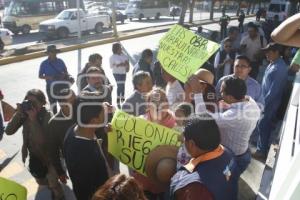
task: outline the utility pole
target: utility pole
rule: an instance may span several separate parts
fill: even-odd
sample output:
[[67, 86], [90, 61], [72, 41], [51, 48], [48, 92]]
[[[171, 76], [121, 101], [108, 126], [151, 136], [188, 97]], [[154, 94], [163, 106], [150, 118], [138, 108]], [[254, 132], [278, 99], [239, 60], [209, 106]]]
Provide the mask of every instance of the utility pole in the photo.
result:
[[[78, 28], [78, 35], [77, 33], [78, 38], [78, 42], [81, 42], [81, 25], [80, 10], [80, 0], [76, 0], [77, 12]], [[81, 70], [81, 50], [79, 47], [78, 52], [78, 61], [77, 74], [79, 74]], [[78, 87], [78, 92], [80, 92], [79, 89]]]
[[116, 12], [115, 8], [116, 4], [116, 0], [112, 0], [112, 21], [113, 33], [113, 37], [117, 38], [115, 39], [118, 40], [118, 35], [116, 21]]

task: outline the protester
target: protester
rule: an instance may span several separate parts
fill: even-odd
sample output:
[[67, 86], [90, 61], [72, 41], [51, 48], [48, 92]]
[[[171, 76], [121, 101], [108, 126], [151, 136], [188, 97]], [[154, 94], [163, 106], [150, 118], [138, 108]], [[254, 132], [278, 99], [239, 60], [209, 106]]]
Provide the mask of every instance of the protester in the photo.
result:
[[100, 187], [94, 195], [92, 199], [93, 200], [147, 200], [140, 185], [136, 182], [134, 178], [130, 177], [125, 176], [127, 175], [121, 174], [119, 174], [112, 177], [108, 180], [106, 181], [104, 185]]
[[101, 140], [97, 140], [95, 132], [97, 128], [98, 128], [107, 124], [104, 123], [107, 118], [104, 109], [106, 109], [104, 104], [99, 102], [99, 100], [93, 100], [86, 98], [80, 97], [76, 105], [77, 111], [77, 123], [69, 129], [64, 142], [64, 155], [67, 167], [72, 183], [74, 192], [77, 199], [84, 200], [91, 199], [97, 188], [104, 184], [109, 177], [109, 168], [104, 155], [101, 143]]
[[109, 86], [103, 84], [103, 79], [105, 79], [105, 78], [101, 72], [97, 67], [90, 67], [87, 72], [87, 77], [86, 79], [88, 84], [83, 90], [83, 91], [94, 92], [98, 92], [103, 100], [104, 101], [111, 103], [112, 102], [111, 91], [109, 87]]
[[187, 150], [192, 157], [189, 163], [180, 169], [172, 178], [170, 188], [171, 197], [169, 199], [183, 200], [187, 199], [194, 200], [202, 199], [209, 200], [215, 199], [216, 200], [233, 200], [237, 199], [237, 195], [234, 192], [237, 185], [237, 179], [233, 177], [236, 175], [235, 161], [232, 154], [227, 148], [220, 145], [221, 138], [220, 137], [220, 132], [216, 123], [209, 115], [203, 115], [199, 116], [196, 116], [190, 119], [187, 123], [184, 130], [185, 145]]
[[49, 102], [53, 113], [57, 113], [57, 108], [56, 104], [58, 100], [53, 97], [53, 87], [57, 82], [58, 81], [69, 81], [74, 82], [74, 80], [69, 80], [69, 74], [66, 66], [62, 59], [57, 58], [56, 54], [60, 52], [59, 48], [58, 50], [55, 45], [48, 45], [45, 53], [48, 55], [48, 58], [41, 63], [39, 71], [39, 78], [42, 79], [46, 80], [46, 90]]
[[[206, 100], [206, 102], [209, 104], [213, 103], [216, 100], [214, 94], [215, 94], [214, 85], [213, 87], [214, 79], [214, 75], [209, 71], [205, 69], [199, 69], [195, 74], [190, 77], [191, 78], [195, 79], [195, 81], [200, 82], [203, 87], [203, 89], [206, 93], [207, 94], [203, 96], [208, 98]], [[184, 86], [185, 90], [185, 100], [183, 101], [190, 103], [194, 103], [194, 95], [190, 84], [188, 83], [190, 82], [186, 82]]]
[[300, 20], [300, 13], [299, 13], [290, 17], [283, 22], [272, 32], [271, 36], [274, 41], [280, 44], [287, 45], [287, 46], [300, 47], [300, 38], [299, 34]]
[[17, 104], [17, 110], [13, 117], [9, 122], [5, 130], [6, 134], [9, 135], [15, 134], [22, 125], [23, 129], [23, 135], [22, 158], [24, 164], [29, 154], [29, 170], [31, 174], [39, 185], [47, 185], [51, 191], [54, 199], [61, 199], [64, 194], [62, 188], [58, 182], [56, 173], [54, 168], [49, 161], [47, 150], [47, 142], [46, 133], [47, 135], [48, 122], [52, 116], [51, 112], [45, 108], [46, 102], [46, 98], [44, 94], [41, 90], [33, 89], [28, 91], [23, 102], [21, 104]]
[[215, 77], [217, 82], [221, 77], [226, 76], [233, 73], [233, 65], [235, 60], [236, 54], [235, 50], [232, 47], [232, 42], [228, 37], [224, 42], [224, 50], [218, 51], [218, 52], [215, 57], [214, 67], [215, 69]]
[[60, 156], [62, 155], [64, 139], [67, 132], [70, 127], [75, 124], [74, 115], [75, 111], [74, 106], [75, 108], [75, 103], [76, 97], [73, 91], [67, 87], [63, 85], [57, 85], [54, 88], [54, 93], [57, 97], [61, 110], [49, 120], [48, 125], [47, 131], [48, 131], [47, 135], [47, 139], [48, 143], [47, 142], [49, 157], [50, 161], [55, 168], [57, 174], [59, 179], [62, 183], [66, 184], [68, 178], [67, 173], [62, 165], [63, 158]]
[[232, 49], [237, 52], [240, 50], [240, 45], [241, 37], [239, 31], [237, 27], [229, 27], [228, 30], [228, 35], [229, 36], [225, 38], [221, 41], [221, 45], [220, 50], [224, 50], [224, 41], [228, 38], [231, 40], [232, 45]]
[[[258, 106], [254, 100], [250, 97], [246, 97], [246, 90], [247, 90], [245, 82], [241, 79], [234, 77], [230, 77], [222, 83], [221, 90], [222, 99], [230, 106], [223, 112], [222, 110], [218, 113], [213, 114], [209, 112], [216, 121], [220, 130], [221, 136], [221, 143], [233, 151], [237, 164], [237, 177], [239, 177], [246, 169], [249, 164], [251, 159], [251, 155], [248, 144], [249, 144], [250, 137], [255, 128], [260, 116], [260, 110]], [[201, 106], [203, 104], [201, 86], [196, 84], [196, 82], [192, 82], [191, 85], [193, 85], [193, 90], [195, 94], [195, 98], [196, 112], [200, 113], [207, 112], [205, 107]]]
[[112, 50], [113, 54], [110, 58], [110, 66], [112, 70], [113, 75], [117, 84], [117, 104], [119, 105], [124, 101], [125, 95], [125, 87], [126, 77], [126, 73], [129, 72], [129, 61], [127, 56], [122, 52], [122, 48], [120, 43], [114, 43], [112, 47]]
[[259, 8], [256, 13], [256, 21], [258, 21], [259, 22], [261, 17], [263, 14], [264, 10], [261, 8]]
[[[179, 131], [179, 132], [183, 134], [184, 130], [184, 128], [190, 116], [192, 115], [194, 108], [191, 104], [184, 102], [179, 104], [178, 104], [176, 108], [175, 109], [176, 125], [175, 129]], [[177, 158], [177, 170], [178, 170], [183, 166], [189, 162], [191, 158], [190, 154], [188, 153], [184, 143], [183, 143], [179, 149], [178, 151]], [[182, 137], [184, 136], [179, 136]]]
[[[167, 98], [165, 92], [161, 89], [157, 88], [153, 88], [147, 96], [147, 112], [143, 117], [147, 120], [164, 126], [169, 128], [173, 128], [176, 124], [175, 118], [174, 117], [169, 109], [169, 106]], [[145, 194], [148, 199], [158, 199], [163, 200], [164, 198], [165, 192], [166, 192], [168, 188], [160, 185], [148, 178], [143, 175], [138, 173], [139, 172], [134, 172], [133, 175], [138, 182], [143, 188]]]
[[156, 85], [154, 86], [159, 87], [165, 89], [166, 85], [167, 84], [163, 78], [162, 73], [163, 75], [163, 68], [160, 62], [158, 61], [154, 63], [153, 76], [153, 85]]
[[16, 111], [14, 107], [5, 101], [4, 100], [4, 96], [1, 90], [0, 91], [0, 141], [2, 140], [4, 133], [5, 127], [5, 123], [11, 120], [11, 119]]
[[265, 47], [267, 43], [265, 38], [259, 34], [257, 25], [253, 23], [249, 23], [247, 27], [248, 29], [248, 35], [245, 35], [241, 40], [241, 50], [242, 54], [247, 56], [250, 60], [252, 68], [250, 75], [252, 78], [256, 79], [257, 76], [259, 72], [259, 68], [264, 58], [262, 52], [261, 53], [261, 48]]
[[262, 87], [262, 92], [264, 99], [265, 105], [263, 115], [258, 124], [257, 129], [259, 137], [257, 144], [257, 150], [253, 156], [255, 158], [261, 161], [265, 161], [267, 154], [269, 150], [269, 141], [271, 134], [274, 129], [276, 120], [276, 114], [281, 103], [283, 93], [287, 83], [288, 69], [286, 64], [280, 56], [281, 46], [275, 43], [270, 43], [267, 47], [263, 49], [265, 53], [267, 59], [270, 63], [266, 70], [263, 78]]
[[[0, 112], [0, 141], [2, 140], [4, 132], [4, 117], [2, 116], [2, 112]], [[0, 110], [4, 110], [2, 108], [2, 104], [1, 100], [2, 101], [4, 97], [1, 90], [0, 89], [0, 106], [1, 106]]]
[[162, 70], [162, 74], [163, 78], [167, 84], [166, 87], [166, 95], [168, 99], [169, 104], [172, 105], [179, 103], [183, 101], [185, 97], [184, 84], [183, 84], [178, 80], [170, 74], [163, 69]]
[[221, 39], [224, 39], [227, 35], [227, 27], [230, 21], [230, 17], [229, 16], [225, 14], [225, 9], [222, 10], [222, 15], [219, 22], [220, 28]]
[[239, 26], [238, 24], [239, 30], [239, 32], [242, 33], [244, 32], [244, 26], [245, 14], [243, 10], [241, 10], [239, 15], [238, 18]]
[[230, 75], [222, 77], [218, 82], [216, 86], [217, 97], [220, 99], [221, 95], [220, 91], [222, 83], [227, 79], [231, 77], [237, 77], [245, 81], [247, 88], [247, 96], [249, 96], [255, 100], [259, 105], [259, 106], [263, 106], [264, 103], [261, 89], [261, 85], [254, 79], [249, 76], [251, 69], [250, 61], [246, 56], [240, 55], [241, 56], [237, 56], [234, 65], [234, 73]]
[[129, 97], [128, 97], [122, 105], [122, 110], [128, 113], [129, 114], [136, 116], [144, 115], [146, 112], [146, 100], [145, 100], [147, 93], [151, 91], [153, 86], [151, 77], [149, 73], [148, 72], [138, 71], [133, 77], [134, 93]]
[[105, 77], [104, 84], [110, 86], [110, 87], [112, 91], [112, 87], [109, 80], [106, 75], [104, 70], [102, 67], [102, 57], [100, 54], [96, 53], [89, 55], [89, 61], [81, 71], [78, 75], [77, 79], [78, 83], [79, 90], [83, 90], [87, 85], [88, 84], [86, 78], [86, 74], [89, 68], [92, 67], [97, 67], [100, 71], [103, 76], [104, 79]]
[[150, 73], [152, 80], [154, 80], [153, 73], [151, 67], [151, 66], [153, 59], [153, 53], [150, 49], [146, 49], [144, 50], [143, 51], [141, 57], [137, 63], [134, 67], [133, 72], [133, 74], [137, 73], [139, 71], [144, 71]]

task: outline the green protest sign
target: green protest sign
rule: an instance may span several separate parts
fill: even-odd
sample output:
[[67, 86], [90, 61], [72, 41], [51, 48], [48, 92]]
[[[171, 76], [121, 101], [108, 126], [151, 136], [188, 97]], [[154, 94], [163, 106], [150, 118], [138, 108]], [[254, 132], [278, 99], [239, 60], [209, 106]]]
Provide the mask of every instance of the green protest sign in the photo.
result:
[[294, 64], [300, 65], [300, 50], [298, 50], [295, 55], [291, 63]]
[[172, 129], [170, 129], [161, 125], [150, 122], [142, 118], [132, 116], [124, 112], [119, 110], [114, 115], [112, 122], [112, 131], [108, 135], [108, 151], [115, 157], [120, 161], [140, 173], [145, 175], [145, 162], [148, 154], [156, 147], [160, 145], [172, 145], [179, 146], [180, 142], [178, 141], [178, 137], [180, 133]]
[[199, 36], [188, 30], [179, 25], [174, 25], [164, 36], [160, 41], [159, 45], [158, 58], [162, 66], [166, 71], [177, 79], [185, 83], [191, 75], [195, 73], [218, 49], [220, 45], [203, 37]]
[[27, 192], [26, 188], [15, 182], [4, 178], [0, 177], [0, 199], [7, 200], [26, 200], [27, 198]]

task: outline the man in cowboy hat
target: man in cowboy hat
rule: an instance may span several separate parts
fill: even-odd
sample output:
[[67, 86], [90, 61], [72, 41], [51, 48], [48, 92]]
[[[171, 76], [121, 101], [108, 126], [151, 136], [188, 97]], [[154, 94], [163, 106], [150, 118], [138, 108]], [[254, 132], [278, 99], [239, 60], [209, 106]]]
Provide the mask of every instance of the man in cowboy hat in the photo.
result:
[[238, 180], [236, 177], [236, 164], [234, 159], [232, 153], [220, 144], [221, 140], [219, 129], [215, 121], [207, 114], [193, 117], [188, 121], [183, 133], [185, 141], [185, 145], [192, 158], [189, 163], [179, 170], [171, 179], [170, 190], [171, 199], [182, 200], [187, 199], [194, 200], [198, 199], [213, 200], [211, 199], [220, 200], [233, 200], [237, 198], [236, 189]]
[[267, 59], [270, 63], [265, 72], [262, 83], [262, 92], [265, 104], [263, 115], [257, 125], [257, 130], [259, 138], [257, 144], [257, 150], [253, 156], [255, 158], [259, 160], [264, 162], [266, 160], [269, 149], [269, 142], [271, 134], [274, 129], [276, 120], [276, 114], [281, 103], [283, 95], [288, 79], [288, 68], [285, 62], [281, 57], [280, 53], [282, 49], [280, 45], [275, 43], [269, 43], [266, 48], [262, 49], [265, 54]]
[[63, 78], [68, 72], [65, 63], [60, 59], [56, 57], [57, 53], [61, 52], [59, 51], [61, 50], [57, 49], [55, 45], [49, 45], [46, 50], [45, 52], [48, 56], [48, 58], [41, 63], [39, 71], [39, 78], [42, 79], [46, 80], [46, 90], [49, 102], [51, 106], [53, 112], [56, 113], [57, 111], [56, 107], [57, 99], [54, 97], [53, 92], [53, 87], [59, 80], [63, 80]]

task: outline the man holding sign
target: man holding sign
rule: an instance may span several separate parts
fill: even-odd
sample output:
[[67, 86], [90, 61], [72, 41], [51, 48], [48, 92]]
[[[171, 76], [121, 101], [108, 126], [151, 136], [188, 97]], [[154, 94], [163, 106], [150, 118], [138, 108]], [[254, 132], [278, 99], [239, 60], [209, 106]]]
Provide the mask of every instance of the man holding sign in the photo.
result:
[[191, 75], [195, 73], [219, 48], [219, 44], [206, 39], [200, 36], [195, 34], [179, 25], [174, 25], [168, 32], [160, 41], [158, 56], [158, 59], [165, 70], [170, 74], [180, 81], [185, 83]]

